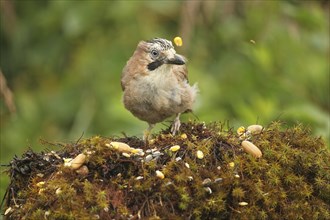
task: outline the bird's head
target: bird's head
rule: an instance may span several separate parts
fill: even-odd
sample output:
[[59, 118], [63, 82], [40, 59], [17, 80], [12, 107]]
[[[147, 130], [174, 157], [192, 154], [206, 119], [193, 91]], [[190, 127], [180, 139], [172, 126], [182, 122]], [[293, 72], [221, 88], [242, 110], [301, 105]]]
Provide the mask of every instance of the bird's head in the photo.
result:
[[147, 62], [147, 69], [150, 71], [156, 70], [159, 67], [165, 64], [172, 65], [184, 65], [186, 61], [184, 57], [176, 53], [173, 46], [171, 42], [165, 39], [159, 38], [155, 38], [149, 41], [143, 41], [139, 43], [138, 48], [143, 50], [143, 55]]

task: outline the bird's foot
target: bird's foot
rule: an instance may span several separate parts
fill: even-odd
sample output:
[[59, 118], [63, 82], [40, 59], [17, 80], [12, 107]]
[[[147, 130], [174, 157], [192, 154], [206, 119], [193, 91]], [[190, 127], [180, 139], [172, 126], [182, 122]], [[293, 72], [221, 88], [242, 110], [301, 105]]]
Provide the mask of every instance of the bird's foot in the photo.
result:
[[149, 130], [145, 130], [143, 134], [143, 141], [146, 143], [148, 143], [149, 138], [150, 134], [150, 131]]
[[173, 122], [171, 127], [171, 131], [173, 136], [179, 131], [181, 124], [179, 116], [180, 118], [180, 114], [177, 114], [177, 115]]
[[149, 136], [150, 138], [151, 131], [154, 126], [154, 124], [149, 124], [149, 127], [144, 131], [143, 138], [144, 143], [145, 141], [146, 146], [150, 145], [149, 144]]

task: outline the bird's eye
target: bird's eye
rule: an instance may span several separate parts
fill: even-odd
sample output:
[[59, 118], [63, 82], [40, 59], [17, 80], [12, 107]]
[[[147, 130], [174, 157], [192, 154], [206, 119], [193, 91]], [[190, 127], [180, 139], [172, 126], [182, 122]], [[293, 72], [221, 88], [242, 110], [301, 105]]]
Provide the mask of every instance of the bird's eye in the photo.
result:
[[159, 54], [160, 53], [156, 50], [152, 50], [151, 53], [152, 57], [156, 58]]

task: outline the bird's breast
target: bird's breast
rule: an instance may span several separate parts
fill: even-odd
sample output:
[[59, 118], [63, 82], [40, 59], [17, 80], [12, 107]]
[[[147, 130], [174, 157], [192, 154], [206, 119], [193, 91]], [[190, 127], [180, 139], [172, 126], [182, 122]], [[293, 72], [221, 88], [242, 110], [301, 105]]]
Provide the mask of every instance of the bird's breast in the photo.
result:
[[186, 80], [182, 81], [172, 72], [165, 68], [160, 68], [160, 70], [152, 71], [144, 75], [140, 74], [133, 79], [131, 81], [125, 90], [123, 100], [126, 108], [139, 118], [146, 121], [155, 123], [163, 120], [168, 117], [192, 108], [192, 104], [194, 100], [195, 94], [194, 88], [189, 85]]

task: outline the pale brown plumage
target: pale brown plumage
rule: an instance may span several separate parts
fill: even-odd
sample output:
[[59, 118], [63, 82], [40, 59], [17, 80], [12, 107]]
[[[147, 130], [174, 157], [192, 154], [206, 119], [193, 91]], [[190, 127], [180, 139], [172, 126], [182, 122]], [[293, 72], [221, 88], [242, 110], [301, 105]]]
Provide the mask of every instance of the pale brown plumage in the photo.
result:
[[176, 115], [171, 130], [173, 135], [179, 130], [180, 124], [180, 114], [188, 110], [191, 110], [198, 90], [196, 85], [192, 86], [189, 85], [187, 75], [187, 69], [185, 65], [185, 59], [183, 56], [176, 54], [171, 42], [164, 39], [156, 38], [150, 41], [141, 41], [138, 45], [134, 53], [127, 63], [122, 72], [121, 85], [124, 92], [123, 97], [123, 102], [126, 108], [135, 116], [141, 120], [148, 122], [149, 126], [148, 131], [144, 137], [146, 139], [154, 124], [161, 122], [171, 116]]

